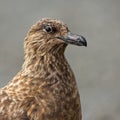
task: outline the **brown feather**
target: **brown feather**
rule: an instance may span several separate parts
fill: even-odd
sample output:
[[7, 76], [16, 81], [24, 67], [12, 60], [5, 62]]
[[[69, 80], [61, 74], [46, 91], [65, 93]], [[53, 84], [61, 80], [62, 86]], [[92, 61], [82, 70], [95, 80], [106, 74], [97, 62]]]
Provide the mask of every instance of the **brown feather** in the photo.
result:
[[[37, 23], [33, 26], [31, 28], [28, 33], [26, 38], [25, 39], [24, 47], [25, 51], [25, 59], [21, 70], [20, 71], [13, 79], [9, 84], [0, 90], [0, 120], [81, 120], [81, 111], [79, 95], [75, 79], [72, 71], [64, 56], [64, 51], [67, 45], [64, 41], [58, 39], [56, 38], [55, 40], [55, 36], [61, 35], [65, 35], [68, 31], [68, 30], [67, 26], [63, 23], [59, 21], [51, 19], [43, 19]], [[43, 31], [42, 32], [42, 25], [46, 24], [50, 24], [55, 27], [58, 31], [54, 34], [48, 34]]]

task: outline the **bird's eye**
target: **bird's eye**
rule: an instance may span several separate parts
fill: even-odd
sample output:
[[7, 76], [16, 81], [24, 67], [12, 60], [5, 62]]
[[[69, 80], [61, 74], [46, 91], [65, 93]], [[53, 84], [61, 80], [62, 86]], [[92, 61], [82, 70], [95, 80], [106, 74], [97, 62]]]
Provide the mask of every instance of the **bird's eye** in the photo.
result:
[[48, 25], [44, 26], [43, 27], [43, 31], [44, 31], [50, 34], [51, 32], [52, 34], [57, 32], [57, 30], [54, 26]]
[[45, 32], [50, 33], [54, 32], [53, 31], [53, 28], [51, 26], [47, 26], [44, 28]]

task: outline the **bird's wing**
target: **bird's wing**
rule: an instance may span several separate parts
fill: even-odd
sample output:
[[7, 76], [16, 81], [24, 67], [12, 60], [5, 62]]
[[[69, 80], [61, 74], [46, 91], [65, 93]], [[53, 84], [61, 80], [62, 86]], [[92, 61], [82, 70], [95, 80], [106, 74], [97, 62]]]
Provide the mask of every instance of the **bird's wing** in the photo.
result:
[[27, 98], [26, 100], [19, 102], [21, 101], [15, 102], [12, 100], [10, 100], [6, 94], [2, 93], [1, 95], [0, 93], [0, 120], [43, 120], [44, 118], [45, 112], [44, 108], [41, 107], [34, 98]]
[[5, 94], [2, 90], [0, 93], [0, 119], [3, 120], [7, 120], [8, 118], [6, 112], [7, 110], [7, 106], [9, 106], [9, 102], [10, 102], [7, 97], [6, 94], [6, 92]]
[[40, 79], [35, 79], [32, 84], [31, 80], [32, 78], [16, 76], [9, 85], [5, 86], [4, 88], [0, 90], [0, 120], [42, 120], [42, 117], [45, 110], [43, 108], [41, 103], [39, 102], [42, 96], [41, 95], [42, 91], [41, 87], [44, 86], [44, 82], [41, 83], [41, 85], [38, 85], [37, 82], [38, 80], [40, 84]]

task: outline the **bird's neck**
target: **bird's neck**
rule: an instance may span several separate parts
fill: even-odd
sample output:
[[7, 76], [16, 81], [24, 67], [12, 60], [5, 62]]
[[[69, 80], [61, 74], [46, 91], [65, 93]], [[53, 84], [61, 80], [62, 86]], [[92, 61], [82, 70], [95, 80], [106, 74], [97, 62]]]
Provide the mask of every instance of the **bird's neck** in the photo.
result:
[[22, 65], [22, 70], [24, 75], [28, 75], [30, 77], [42, 78], [46, 78], [52, 74], [52, 75], [54, 74], [58, 74], [55, 72], [62, 73], [64, 71], [69, 71], [67, 70], [71, 68], [69, 66], [67, 62], [67, 61], [64, 56], [64, 54], [58, 54], [52, 55], [54, 54], [44, 53], [46, 54], [36, 55], [38, 54], [30, 55], [26, 54], [25, 56], [25, 60], [23, 66]]

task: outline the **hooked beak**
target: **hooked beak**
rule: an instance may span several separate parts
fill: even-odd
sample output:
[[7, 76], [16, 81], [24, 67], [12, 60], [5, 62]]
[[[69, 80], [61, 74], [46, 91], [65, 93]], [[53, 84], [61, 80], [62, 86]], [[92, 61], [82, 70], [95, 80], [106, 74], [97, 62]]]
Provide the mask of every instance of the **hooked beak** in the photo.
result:
[[87, 47], [87, 42], [85, 38], [83, 36], [71, 33], [72, 32], [68, 32], [68, 34], [64, 36], [62, 36], [56, 37], [60, 39], [61, 39], [67, 43], [68, 44], [73, 44], [79, 46], [83, 46]]

